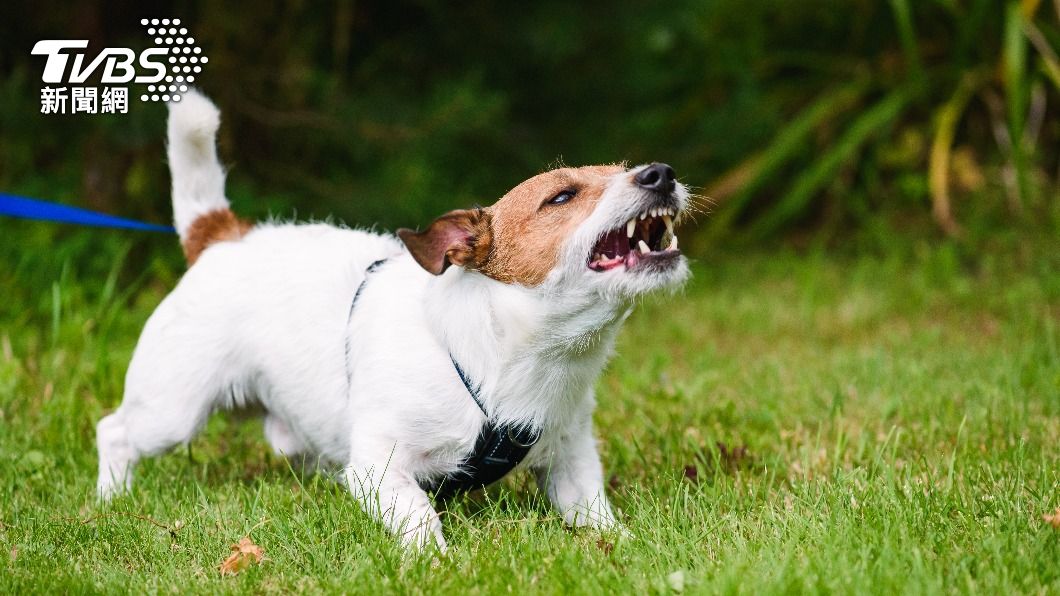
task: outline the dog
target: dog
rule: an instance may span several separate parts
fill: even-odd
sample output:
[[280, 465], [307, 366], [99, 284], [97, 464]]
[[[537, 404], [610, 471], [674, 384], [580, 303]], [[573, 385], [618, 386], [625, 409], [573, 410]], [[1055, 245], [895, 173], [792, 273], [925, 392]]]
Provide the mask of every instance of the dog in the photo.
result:
[[689, 207], [689, 194], [668, 165], [563, 167], [524, 180], [489, 207], [450, 211], [419, 232], [402, 228], [393, 236], [322, 224], [249, 223], [234, 215], [224, 194], [225, 172], [215, 152], [221, 113], [206, 97], [193, 90], [168, 106], [168, 150], [175, 226], [190, 268], [148, 319], [131, 358], [121, 405], [97, 424], [98, 495], [105, 500], [130, 489], [136, 461], [191, 441], [215, 410], [257, 407], [264, 411], [264, 434], [273, 451], [288, 456], [307, 456], [333, 465], [357, 502], [410, 549], [447, 545], [431, 497], [486, 485], [514, 468], [533, 470], [540, 488], [570, 526], [620, 529], [605, 492], [602, 467], [593, 435], [594, 385], [613, 350], [614, 339], [638, 297], [653, 291], [678, 288], [690, 273], [673, 228]]

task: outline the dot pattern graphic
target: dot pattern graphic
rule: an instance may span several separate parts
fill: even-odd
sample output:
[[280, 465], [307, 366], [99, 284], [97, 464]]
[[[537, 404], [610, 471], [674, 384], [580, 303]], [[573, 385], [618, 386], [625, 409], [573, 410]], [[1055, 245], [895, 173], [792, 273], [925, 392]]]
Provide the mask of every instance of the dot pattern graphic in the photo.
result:
[[182, 27], [180, 19], [151, 19], [143, 18], [140, 22], [146, 29], [147, 34], [153, 39], [155, 46], [166, 49], [168, 53], [167, 63], [168, 68], [163, 80], [155, 84], [147, 85], [147, 92], [140, 95], [141, 100], [147, 102], [169, 101], [180, 102], [182, 95], [189, 90], [188, 84], [194, 83], [195, 77], [192, 73], [199, 74], [202, 70], [201, 64], [206, 64], [208, 60], [186, 27]]

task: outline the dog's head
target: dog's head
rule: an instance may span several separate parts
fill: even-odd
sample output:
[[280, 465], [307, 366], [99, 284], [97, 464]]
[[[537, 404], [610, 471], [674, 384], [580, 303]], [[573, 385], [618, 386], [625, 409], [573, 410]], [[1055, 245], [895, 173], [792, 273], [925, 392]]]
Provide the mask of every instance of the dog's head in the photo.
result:
[[595, 288], [604, 293], [628, 296], [680, 283], [689, 275], [686, 260], [679, 250], [674, 228], [688, 206], [688, 191], [676, 181], [673, 170], [667, 164], [655, 163], [628, 169], [618, 165], [561, 168], [540, 174], [519, 184], [494, 204], [485, 208], [450, 212], [437, 219], [425, 231], [398, 230], [398, 234], [418, 264], [433, 274], [442, 274], [451, 264], [479, 272], [499, 282], [527, 286]]

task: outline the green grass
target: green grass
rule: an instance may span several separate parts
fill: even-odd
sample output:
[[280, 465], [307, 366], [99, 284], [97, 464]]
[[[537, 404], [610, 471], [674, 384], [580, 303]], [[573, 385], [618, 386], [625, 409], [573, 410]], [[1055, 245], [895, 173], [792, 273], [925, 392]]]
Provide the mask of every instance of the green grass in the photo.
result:
[[[1060, 589], [1060, 532], [1041, 520], [1060, 505], [1060, 259], [1054, 238], [1037, 247], [1012, 240], [969, 260], [958, 246], [918, 244], [883, 255], [773, 252], [711, 255], [696, 262], [694, 281], [677, 297], [647, 301], [622, 333], [617, 356], [599, 383], [598, 431], [613, 496], [633, 537], [624, 539], [565, 529], [524, 475], [450, 506], [443, 519], [451, 550], [446, 557], [404, 558], [387, 534], [364, 516], [340, 488], [317, 476], [298, 473], [264, 447], [259, 423], [217, 416], [191, 448], [142, 465], [134, 494], [102, 508], [93, 502], [95, 421], [119, 402], [125, 366], [145, 318], [179, 275], [178, 252], [170, 237], [136, 237], [114, 232], [78, 233], [0, 222], [0, 534], [0, 592], [339, 592], [380, 593], [669, 592], [681, 575], [685, 592], [1057, 593]], [[267, 561], [235, 577], [219, 577], [218, 568], [232, 543], [249, 534], [265, 550]]]

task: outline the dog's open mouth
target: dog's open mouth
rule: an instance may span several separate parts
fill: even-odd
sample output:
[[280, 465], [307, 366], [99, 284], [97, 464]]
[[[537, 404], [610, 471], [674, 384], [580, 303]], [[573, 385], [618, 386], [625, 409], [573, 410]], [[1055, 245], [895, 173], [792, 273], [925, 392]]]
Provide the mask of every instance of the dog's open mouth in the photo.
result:
[[631, 219], [623, 226], [607, 233], [597, 242], [589, 257], [588, 266], [592, 271], [604, 272], [624, 264], [628, 271], [643, 262], [659, 262], [672, 260], [680, 254], [677, 237], [674, 232], [674, 222], [675, 210], [667, 207], [649, 209]]

